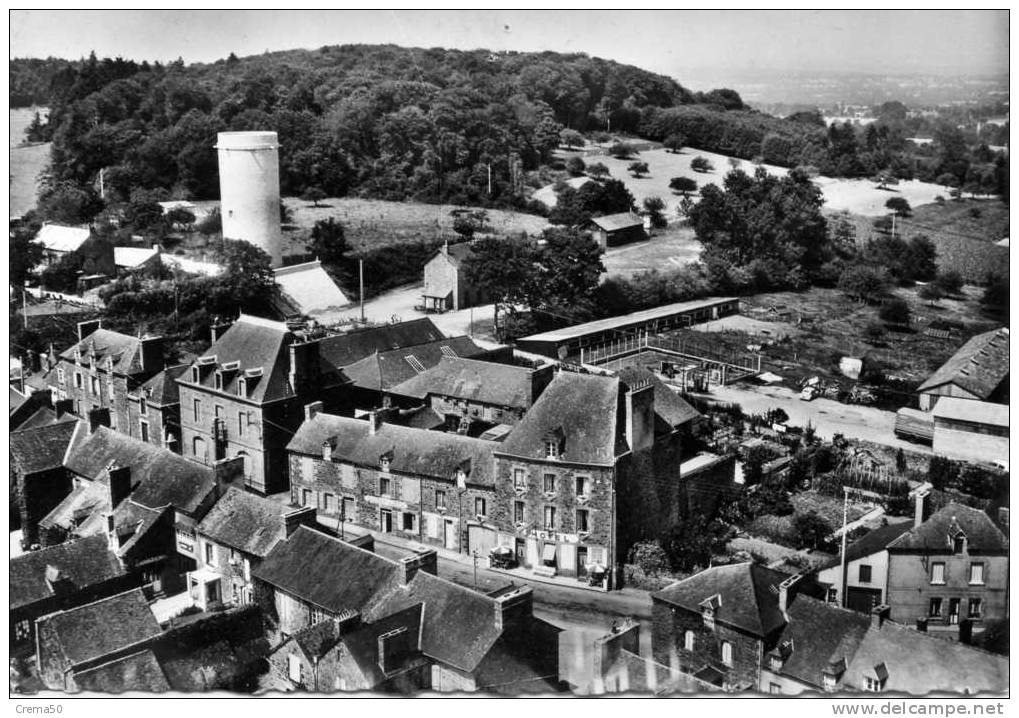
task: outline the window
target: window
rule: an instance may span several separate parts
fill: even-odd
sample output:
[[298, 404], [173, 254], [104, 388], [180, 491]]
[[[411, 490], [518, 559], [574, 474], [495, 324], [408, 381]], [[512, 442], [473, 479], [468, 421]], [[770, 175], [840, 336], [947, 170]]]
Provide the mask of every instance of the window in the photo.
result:
[[960, 534], [953, 537], [953, 552], [958, 554], [964, 552], [965, 548], [965, 535]]
[[517, 489], [526, 489], [527, 483], [524, 469], [517, 468], [513, 470], [514, 488]]
[[722, 641], [721, 646], [721, 660], [724, 665], [729, 666], [733, 666], [733, 646], [731, 642], [727, 641]]
[[76, 388], [82, 388], [83, 384], [83, 380], [82, 376], [80, 372], [75, 372], [75, 379], [74, 383]]
[[486, 499], [481, 497], [475, 497], [475, 514], [479, 516], [487, 516], [487, 510]]
[[402, 530], [411, 532], [416, 531], [416, 515], [412, 513], [402, 513]]
[[384, 477], [380, 477], [379, 482], [379, 493], [383, 496], [387, 496], [391, 494], [391, 479]]
[[584, 509], [577, 509], [576, 514], [576, 530], [579, 532], [589, 532], [589, 512]]
[[590, 479], [587, 477], [582, 477], [578, 476], [575, 480], [576, 484], [576, 495], [579, 497], [588, 495]]
[[194, 383], [199, 383], [199, 370], [197, 366], [193, 366], [191, 369], [191, 381]]
[[19, 641], [28, 639], [31, 634], [31, 620], [27, 619], [19, 621], [15, 624], [15, 640]]
[[940, 618], [942, 615], [942, 610], [943, 600], [939, 597], [934, 597], [930, 599], [929, 606], [929, 616], [935, 618]]
[[336, 509], [336, 497], [332, 494], [328, 493], [324, 493], [322, 497], [323, 509], [326, 513], [334, 513]]
[[147, 399], [143, 394], [139, 399], [139, 414], [143, 416], [147, 416]]
[[781, 694], [781, 685], [773, 682], [769, 684], [769, 694]]
[[446, 509], [446, 492], [443, 490], [435, 490], [435, 503], [436, 509]]
[[950, 598], [948, 608], [948, 622], [952, 625], [958, 624], [959, 620], [959, 617], [961, 598]]
[[90, 376], [90, 392], [95, 395], [100, 395], [100, 386], [98, 377], [94, 376]]
[[193, 399], [193, 418], [195, 422], [199, 421], [201, 413], [201, 403], [200, 399]]
[[872, 578], [872, 567], [869, 565], [860, 565], [859, 568], [858, 581], [861, 583], [870, 583]]
[[350, 497], [343, 497], [342, 502], [342, 516], [344, 521], [354, 521], [356, 518], [356, 511], [354, 499]]
[[827, 590], [827, 603], [838, 603], [838, 589], [830, 586]]
[[968, 602], [968, 618], [973, 619], [979, 619], [982, 615], [982, 598], [970, 598]]
[[525, 519], [525, 509], [523, 501], [514, 501], [514, 513], [513, 515], [515, 523], [524, 523]]
[[544, 474], [543, 479], [543, 491], [546, 493], [555, 493], [555, 478], [556, 478], [554, 474]]
[[559, 457], [559, 448], [558, 441], [554, 439], [547, 439], [545, 442], [545, 454], [547, 458], [551, 458], [554, 459]]
[[824, 673], [822, 677], [823, 677], [823, 686], [824, 690], [830, 692], [835, 691], [837, 684], [837, 677], [830, 673]]
[[874, 677], [866, 676], [865, 679], [865, 690], [869, 692], [880, 692], [883, 686], [883, 682], [879, 679]]
[[62, 368], [58, 368], [57, 371], [58, 382], [62, 385], [65, 384], [66, 379], [65, 374], [65, 370]]
[[238, 412], [237, 419], [238, 437], [243, 437], [244, 434], [245, 416], [244, 412]]
[[214, 410], [214, 414], [216, 419], [221, 419], [224, 413], [224, 409], [222, 405], [215, 405]]
[[223, 388], [223, 377], [221, 372], [217, 371], [215, 374], [215, 386], [216, 390], [221, 391]]
[[110, 412], [110, 428], [116, 431], [117, 429], [117, 416], [115, 412]]
[[945, 584], [945, 563], [941, 562], [937, 562], [931, 564], [931, 584]]
[[144, 421], [139, 421], [140, 431], [140, 437], [142, 441], [147, 442], [149, 441], [149, 427], [148, 422]]
[[215, 565], [216, 559], [215, 545], [211, 543], [206, 542], [204, 545], [205, 563], [208, 565]]
[[544, 529], [548, 531], [554, 531], [556, 527], [556, 508], [551, 506], [546, 506], [544, 509]]
[[693, 651], [695, 646], [695, 636], [694, 631], [688, 630], [684, 632], [684, 649], [688, 651]]
[[969, 584], [984, 584], [984, 563], [971, 563], [970, 567]]
[[193, 442], [193, 454], [195, 458], [204, 462], [206, 455], [205, 440], [201, 437], [194, 437]]
[[108, 396], [111, 401], [115, 398], [115, 390], [113, 380], [112, 382], [112, 378], [108, 383], [107, 387], [108, 389]]

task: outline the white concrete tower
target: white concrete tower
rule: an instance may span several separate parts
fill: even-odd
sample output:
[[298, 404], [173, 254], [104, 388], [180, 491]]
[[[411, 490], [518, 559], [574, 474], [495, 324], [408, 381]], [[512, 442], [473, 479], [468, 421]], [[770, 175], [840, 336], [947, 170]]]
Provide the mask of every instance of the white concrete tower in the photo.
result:
[[273, 268], [282, 266], [282, 240], [279, 211], [280, 194], [277, 132], [267, 131], [219, 132], [217, 144], [220, 182], [222, 227], [224, 238], [244, 240], [264, 250], [270, 256]]

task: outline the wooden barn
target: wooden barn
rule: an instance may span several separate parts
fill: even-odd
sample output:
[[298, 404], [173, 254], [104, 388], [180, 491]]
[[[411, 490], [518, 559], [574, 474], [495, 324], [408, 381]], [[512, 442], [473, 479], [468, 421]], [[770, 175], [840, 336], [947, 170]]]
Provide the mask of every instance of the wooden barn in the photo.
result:
[[625, 212], [593, 218], [584, 226], [603, 249], [637, 241], [642, 241], [648, 238], [642, 218], [630, 212]]
[[1008, 404], [1009, 364], [1009, 328], [1003, 327], [973, 337], [918, 388], [920, 410], [931, 411], [942, 397], [950, 397], [1003, 404]]

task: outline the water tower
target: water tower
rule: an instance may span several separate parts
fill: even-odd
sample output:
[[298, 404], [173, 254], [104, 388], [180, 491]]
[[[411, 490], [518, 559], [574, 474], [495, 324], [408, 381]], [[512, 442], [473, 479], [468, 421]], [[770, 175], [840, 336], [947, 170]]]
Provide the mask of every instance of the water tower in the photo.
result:
[[280, 201], [278, 147], [277, 133], [267, 131], [219, 132], [217, 144], [220, 181], [222, 228], [224, 238], [246, 241], [264, 250], [270, 257], [274, 268], [282, 265], [282, 241], [279, 210]]

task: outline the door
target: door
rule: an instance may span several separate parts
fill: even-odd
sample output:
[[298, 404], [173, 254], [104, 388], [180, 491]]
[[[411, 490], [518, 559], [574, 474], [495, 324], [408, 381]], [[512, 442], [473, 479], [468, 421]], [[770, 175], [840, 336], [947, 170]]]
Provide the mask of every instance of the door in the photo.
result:
[[587, 576], [588, 552], [586, 547], [581, 546], [577, 548], [577, 575], [579, 579]]
[[443, 523], [443, 544], [446, 549], [455, 550], [459, 549], [454, 522], [452, 519], [445, 519]]
[[949, 625], [955, 625], [959, 623], [959, 616], [961, 599], [957, 598], [952, 598], [949, 600], [948, 621]]
[[847, 608], [856, 611], [869, 614], [873, 608], [881, 603], [882, 593], [880, 589], [873, 589], [857, 587], [848, 587], [847, 592]]
[[389, 533], [392, 532], [392, 514], [391, 510], [385, 509], [380, 510], [380, 530], [385, 533]]
[[524, 539], [520, 538], [515, 538], [515, 551], [517, 563], [522, 566], [526, 564], [526, 543]]

